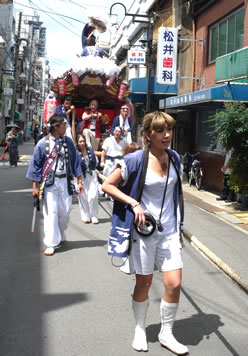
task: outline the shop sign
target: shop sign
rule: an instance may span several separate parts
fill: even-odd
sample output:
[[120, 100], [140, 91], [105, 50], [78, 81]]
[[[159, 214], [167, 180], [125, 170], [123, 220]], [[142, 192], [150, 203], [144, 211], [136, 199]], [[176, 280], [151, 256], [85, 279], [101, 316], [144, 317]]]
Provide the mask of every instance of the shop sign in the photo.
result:
[[11, 88], [4, 88], [3, 94], [5, 95], [9, 95], [12, 96], [13, 94], [13, 89]]
[[145, 64], [146, 62], [146, 52], [142, 50], [128, 50], [128, 64]]
[[157, 84], [175, 85], [177, 80], [176, 76], [177, 66], [177, 51], [178, 31], [176, 28], [166, 27], [160, 27], [158, 31], [157, 59]]

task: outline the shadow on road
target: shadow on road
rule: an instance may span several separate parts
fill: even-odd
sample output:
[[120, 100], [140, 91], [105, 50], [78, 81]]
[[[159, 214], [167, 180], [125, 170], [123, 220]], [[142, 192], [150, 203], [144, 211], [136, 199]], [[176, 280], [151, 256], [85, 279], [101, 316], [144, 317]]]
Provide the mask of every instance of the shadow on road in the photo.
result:
[[89, 300], [90, 300], [89, 294], [87, 293], [77, 293], [69, 294], [71, 293], [67, 293], [65, 294], [45, 294], [41, 295], [41, 299], [40, 301], [42, 305], [43, 312], [47, 312], [65, 308], [65, 307], [70, 306], [74, 304], [77, 304], [85, 302]]
[[[209, 339], [210, 335], [214, 333], [221, 341], [226, 348], [231, 354], [235, 356], [240, 356], [228, 341], [222, 334], [219, 329], [224, 325], [219, 315], [215, 314], [207, 314], [202, 311], [192, 297], [188, 294], [184, 288], [181, 288], [181, 291], [188, 300], [190, 304], [194, 307], [197, 313], [188, 318], [180, 320], [175, 320], [173, 331], [174, 335], [178, 341], [186, 345], [190, 345], [194, 346], [199, 344], [205, 337]], [[161, 324], [155, 324], [147, 326], [147, 336], [148, 342], [153, 343], [157, 342]]]
[[56, 254], [62, 252], [64, 252], [75, 249], [88, 248], [101, 247], [106, 245], [107, 243], [107, 241], [99, 240], [88, 240], [84, 241], [66, 241], [60, 248], [56, 250]]
[[[198, 345], [202, 339], [206, 336], [208, 338], [212, 333], [216, 333], [218, 330], [218, 328], [224, 325], [220, 320], [219, 316], [215, 314], [206, 314], [205, 313], [192, 315], [190, 318], [175, 321], [173, 331], [174, 335], [178, 341], [186, 345]], [[147, 331], [148, 342], [154, 343], [157, 342], [161, 324], [156, 324], [148, 326]]]

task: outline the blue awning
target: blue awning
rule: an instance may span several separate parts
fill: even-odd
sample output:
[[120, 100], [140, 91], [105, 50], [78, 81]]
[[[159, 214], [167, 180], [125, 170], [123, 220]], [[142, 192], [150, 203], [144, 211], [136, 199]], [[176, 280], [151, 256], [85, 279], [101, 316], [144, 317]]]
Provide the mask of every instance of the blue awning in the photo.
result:
[[190, 106], [198, 105], [203, 103], [216, 102], [228, 102], [235, 101], [248, 102], [248, 85], [242, 84], [226, 84], [218, 86], [209, 88], [194, 92], [189, 93], [182, 95], [171, 97], [166, 99], [160, 100], [159, 105], [159, 109], [169, 108], [186, 109], [190, 109]]
[[[130, 96], [130, 98], [133, 102], [138, 101], [144, 101], [145, 103], [147, 93], [148, 83], [148, 79], [147, 77], [144, 77], [140, 78], [134, 78], [129, 81], [129, 87], [131, 92], [129, 96]], [[151, 95], [155, 95], [163, 97], [177, 94], [178, 90], [177, 89], [177, 84], [175, 85], [161, 85], [156, 83], [156, 77], [152, 75], [151, 80]]]

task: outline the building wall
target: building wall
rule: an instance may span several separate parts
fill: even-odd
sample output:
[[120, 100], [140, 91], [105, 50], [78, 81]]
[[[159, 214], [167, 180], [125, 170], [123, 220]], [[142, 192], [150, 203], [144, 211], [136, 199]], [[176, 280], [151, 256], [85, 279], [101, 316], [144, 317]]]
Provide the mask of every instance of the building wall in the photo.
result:
[[[153, 41], [154, 44], [157, 44], [158, 36], [158, 29], [161, 27], [177, 27], [179, 31], [179, 34], [182, 38], [187, 39], [185, 38], [192, 39], [192, 19], [189, 13], [187, 13], [187, 0], [166, 0], [160, 7], [153, 10], [159, 14], [156, 19], [154, 24]], [[187, 79], [179, 79], [178, 86], [178, 95], [183, 94], [192, 91], [192, 79], [190, 79], [192, 76], [192, 57], [193, 49], [192, 42], [182, 41], [178, 40], [178, 67], [179, 77], [190, 77]], [[157, 59], [156, 51], [154, 51], [153, 57], [154, 69], [156, 66], [156, 57]]]
[[200, 155], [200, 159], [202, 163], [203, 175], [203, 187], [207, 187], [209, 189], [220, 192], [223, 190], [223, 180], [224, 176], [220, 168], [223, 167], [224, 163], [225, 157], [224, 155], [216, 154], [205, 152], [201, 152]]
[[[13, 70], [13, 62], [10, 55], [7, 54], [11, 52], [11, 46], [13, 45], [14, 33], [14, 28], [15, 24], [14, 15], [13, 1], [0, 1], [0, 34], [3, 38], [5, 42], [5, 49], [0, 49], [0, 85], [2, 90], [6, 87], [11, 88], [13, 84], [8, 78], [9, 76], [5, 75], [4, 71], [8, 70], [9, 71]], [[5, 126], [10, 115], [11, 101], [11, 96], [4, 95], [0, 93], [0, 113], [0, 142], [5, 138]]]
[[172, 0], [166, 0], [168, 1], [164, 1], [163, 5], [158, 9], [159, 16], [157, 17], [155, 22], [154, 25], [153, 40], [156, 44], [157, 43], [158, 37], [158, 31], [159, 27], [173, 27], [174, 23], [173, 19], [174, 15], [173, 11], [172, 10]]
[[244, 29], [245, 29], [244, 34], [244, 47], [248, 47], [248, 30], [247, 32], [248, 26], [248, 0], [245, 0], [245, 14]]
[[175, 7], [175, 22], [174, 26], [178, 28], [179, 39], [178, 42], [178, 95], [184, 94], [192, 91], [193, 87], [192, 72], [193, 67], [192, 64], [193, 51], [194, 45], [191, 40], [193, 35], [193, 24], [192, 17], [190, 13], [188, 5], [188, 1], [184, 0], [174, 1]]
[[[233, 11], [244, 4], [244, 0], [235, 0], [229, 1], [223, 0], [219, 0], [197, 18], [196, 23], [196, 39], [201, 40], [206, 40], [205, 49], [201, 44], [201, 42], [196, 42], [195, 55], [196, 60], [195, 65], [195, 76], [203, 78], [203, 81], [195, 82], [194, 90], [199, 90], [204, 87], [206, 88], [210, 87], [215, 86], [215, 63], [211, 64], [208, 64], [208, 58], [209, 36], [208, 27], [221, 19], [226, 16]], [[247, 13], [246, 20], [246, 29], [247, 29], [248, 17]], [[246, 44], [248, 40], [247, 36], [247, 30], [245, 31], [246, 37]]]

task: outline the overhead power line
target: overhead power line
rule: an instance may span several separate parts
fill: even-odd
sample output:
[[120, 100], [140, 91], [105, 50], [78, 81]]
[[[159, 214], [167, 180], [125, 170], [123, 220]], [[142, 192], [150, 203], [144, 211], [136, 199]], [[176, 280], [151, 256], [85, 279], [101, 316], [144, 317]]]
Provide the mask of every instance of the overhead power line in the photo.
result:
[[[73, 25], [72, 25], [73, 24], [69, 21], [65, 19], [61, 16], [59, 16], [63, 21], [69, 24], [70, 24], [70, 26], [75, 27], [73, 28], [78, 29]], [[44, 2], [40, 0], [40, 4], [41, 2], [43, 6], [44, 5], [47, 9], [52, 10], [54, 10], [48, 6], [47, 5], [43, 3]]]
[[57, 13], [44, 10], [43, 10], [39, 8], [35, 8], [30, 6], [24, 5], [18, 2], [14, 1], [15, 4], [29, 8], [34, 9], [38, 11], [39, 11], [43, 12], [47, 14], [51, 14], [63, 17], [68, 18], [77, 22], [84, 24], [85, 24], [87, 23], [80, 20], [73, 18], [72, 17]]
[[[56, 22], [69, 31], [75, 35], [79, 37], [82, 37], [77, 33], [76, 33], [66, 26], [60, 22], [50, 15], [45, 11], [43, 12], [46, 12], [46, 15]], [[39, 8], [39, 7], [35, 8], [39, 11], [44, 11]], [[33, 1], [32, 3], [34, 4]], [[37, 6], [36, 4], [35, 6]]]

